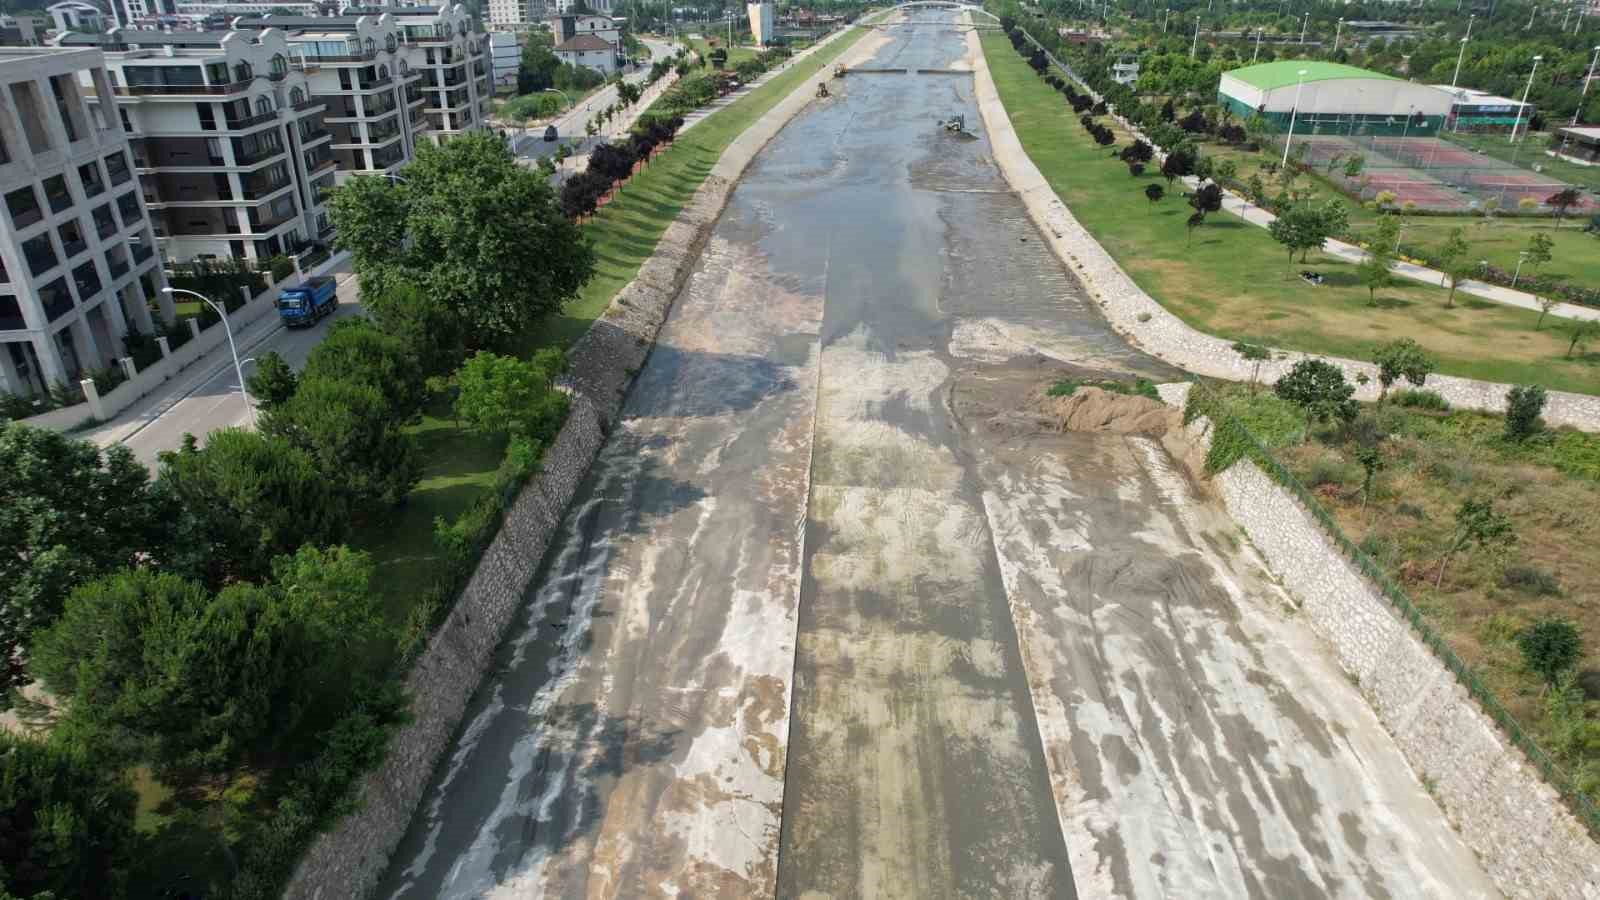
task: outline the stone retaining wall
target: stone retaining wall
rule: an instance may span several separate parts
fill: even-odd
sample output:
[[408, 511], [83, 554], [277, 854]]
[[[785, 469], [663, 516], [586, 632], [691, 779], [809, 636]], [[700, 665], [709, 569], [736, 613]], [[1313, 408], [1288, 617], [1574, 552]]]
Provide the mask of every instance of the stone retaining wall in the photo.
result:
[[[977, 99], [999, 167], [1059, 257], [1075, 271], [1109, 323], [1145, 351], [1187, 371], [1204, 376], [1245, 382], [1251, 377], [1252, 366], [1231, 349], [1233, 342], [1199, 332], [1162, 307], [1138, 286], [1073, 215], [1055, 193], [1023, 149], [996, 90], [975, 30], [967, 37], [974, 60]], [[1440, 393], [1453, 407], [1503, 412], [1508, 385], [1442, 375], [1429, 376], [1425, 388]], [[1551, 390], [1543, 417], [1548, 424], [1600, 432], [1600, 397]], [[1354, 383], [1357, 374], [1366, 374], [1371, 383], [1357, 388], [1358, 399], [1375, 400], [1378, 394], [1377, 367], [1369, 363], [1330, 357]], [[1261, 365], [1261, 381], [1269, 384], [1288, 372], [1295, 362], [1315, 355], [1293, 351], [1274, 350], [1274, 360]]]
[[[1508, 896], [1522, 898], [1600, 898], [1600, 848], [1537, 771], [1383, 596], [1335, 546], [1313, 516], [1255, 464], [1246, 458], [1211, 480], [1227, 509], [1292, 595], [1314, 631], [1328, 642], [1412, 767], [1499, 889]], [[1187, 426], [1185, 437], [1198, 451], [1187, 458], [1202, 459], [1210, 439], [1209, 422], [1202, 416]], [[1189, 385], [1160, 385], [1162, 400], [1182, 408]]]
[[[426, 789], [533, 578], [569, 504], [620, 411], [628, 387], [647, 359], [656, 334], [693, 268], [736, 181], [757, 152], [811, 100], [813, 90], [806, 81], [730, 144], [693, 198], [664, 233], [652, 256], [571, 351], [570, 385], [575, 395], [569, 417], [545, 454], [541, 471], [523, 488], [461, 596], [408, 675], [405, 687], [411, 699], [411, 721], [397, 731], [380, 766], [363, 779], [357, 810], [339, 821], [307, 850], [285, 890], [284, 898], [328, 900], [367, 896], [382, 877]], [[810, 49], [807, 54], [852, 31], [846, 28]]]

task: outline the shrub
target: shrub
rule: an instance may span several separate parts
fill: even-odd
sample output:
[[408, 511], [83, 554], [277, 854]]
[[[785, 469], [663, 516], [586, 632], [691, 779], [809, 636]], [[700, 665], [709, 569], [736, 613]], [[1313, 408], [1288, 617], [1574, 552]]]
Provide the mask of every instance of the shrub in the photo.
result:
[[1531, 565], [1507, 566], [1501, 575], [1500, 586], [1535, 596], [1552, 596], [1561, 594], [1560, 583], [1553, 574]]
[[1449, 410], [1449, 403], [1436, 391], [1424, 390], [1398, 389], [1389, 398], [1397, 405], [1410, 408], [1444, 412]]
[[1549, 684], [1554, 684], [1562, 673], [1574, 666], [1582, 655], [1582, 637], [1576, 625], [1566, 620], [1558, 618], [1546, 618], [1524, 629], [1516, 636], [1525, 667]]
[[1094, 380], [1082, 381], [1074, 379], [1063, 379], [1054, 383], [1046, 392], [1049, 397], [1070, 396], [1080, 387], [1094, 387], [1112, 393], [1135, 396], [1140, 396], [1159, 401], [1160, 397], [1153, 382], [1141, 377], [1131, 383], [1113, 380]]
[[1545, 389], [1538, 385], [1528, 386], [1518, 385], [1511, 388], [1507, 395], [1504, 436], [1509, 440], [1519, 442], [1542, 430], [1544, 425], [1539, 419], [1547, 399]]
[[1313, 460], [1304, 478], [1308, 486], [1315, 487], [1327, 485], [1343, 486], [1355, 479], [1351, 466], [1337, 457], [1325, 455]]

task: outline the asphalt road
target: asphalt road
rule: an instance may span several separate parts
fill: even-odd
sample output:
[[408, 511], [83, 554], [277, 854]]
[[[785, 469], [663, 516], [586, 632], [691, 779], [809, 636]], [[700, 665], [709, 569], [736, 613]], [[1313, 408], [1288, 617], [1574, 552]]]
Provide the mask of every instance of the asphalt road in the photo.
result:
[[[572, 145], [576, 154], [591, 140], [584, 132], [588, 121], [616, 100], [616, 89], [613, 85], [582, 101], [574, 108], [558, 117], [552, 122], [530, 126], [512, 139], [513, 151], [519, 158], [533, 160], [552, 155], [562, 143]], [[671, 44], [651, 38], [640, 38], [651, 53], [652, 60], [670, 56], [674, 51]], [[641, 84], [648, 74], [649, 68], [642, 66], [637, 70], [624, 76], [625, 82]], [[547, 124], [555, 124], [561, 141], [547, 142], [542, 137]]]
[[[131, 449], [137, 459], [154, 469], [159, 452], [179, 448], [184, 434], [191, 433], [202, 439], [213, 430], [244, 425], [248, 420], [232, 360], [225, 344], [108, 423], [95, 428], [85, 436], [103, 446], [119, 442]], [[253, 359], [275, 351], [298, 370], [333, 320], [359, 314], [358, 285], [346, 261], [329, 273], [339, 279], [339, 307], [334, 313], [312, 327], [291, 330], [272, 320], [255, 324], [236, 334], [241, 359]], [[243, 368], [248, 379], [251, 367], [247, 362]]]

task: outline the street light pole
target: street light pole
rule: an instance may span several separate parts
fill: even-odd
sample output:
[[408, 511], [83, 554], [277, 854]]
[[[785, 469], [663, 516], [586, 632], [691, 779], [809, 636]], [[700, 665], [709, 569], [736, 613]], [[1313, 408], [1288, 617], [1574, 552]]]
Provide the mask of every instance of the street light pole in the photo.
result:
[[1537, 4], [1532, 4], [1530, 8], [1530, 17], [1527, 24], [1525, 26], [1524, 30], [1530, 30], [1535, 18], [1537, 10]]
[[1336, 38], [1332, 53], [1337, 54], [1342, 34], [1342, 27], [1344, 20], [1343, 16], [1338, 19], [1336, 27]]
[[1514, 277], [1511, 286], [1514, 290], [1520, 275], [1520, 269], [1528, 254], [1525, 252], [1519, 252], [1519, 260], [1514, 273]]
[[1200, 29], [1200, 18], [1197, 14], [1194, 36], [1191, 48], [1190, 59], [1194, 59], [1197, 51], [1198, 41], [1198, 37]]
[[1475, 15], [1470, 16], [1465, 36], [1460, 41], [1460, 49], [1458, 53], [1458, 59], [1452, 79], [1451, 87], [1456, 88], [1464, 56], [1465, 48], [1470, 38], [1471, 31]]
[[1585, 79], [1579, 102], [1571, 123], [1572, 127], [1578, 125], [1579, 118], [1590, 83], [1595, 77], [1597, 63], [1600, 63], [1600, 46], [1596, 46], [1587, 77]]
[[1281, 167], [1286, 167], [1295, 123], [1303, 85], [1303, 79], [1309, 70], [1299, 69], [1297, 75], [1297, 87], [1294, 104], [1291, 111], [1291, 120], [1285, 144]]
[[1261, 42], [1264, 31], [1258, 27], [1257, 31], [1257, 35], [1254, 52], [1252, 58], [1252, 64], [1254, 64], [1258, 59]]
[[225, 330], [235, 368], [240, 391], [252, 426], [256, 424], [255, 410], [250, 400], [242, 371], [242, 367], [225, 307], [216, 303], [206, 296], [191, 290], [169, 287], [163, 288], [163, 292], [170, 294], [183, 294], [191, 296], [205, 303], [218, 313]]
[[1168, 8], [1164, 10], [1163, 25], [1163, 33], [1164, 35], [1168, 33], [1168, 27], [1171, 9]]
[[1534, 64], [1521, 101], [1510, 137], [1510, 143], [1515, 144], [1517, 140], [1517, 132], [1520, 125], [1523, 110], [1525, 109], [1531, 88], [1539, 63], [1542, 59], [1542, 55], [1534, 55], [1533, 60]]
[[1307, 30], [1309, 19], [1309, 12], [1306, 12], [1303, 18], [1302, 31], [1300, 38], [1300, 43], [1304, 44], [1306, 40]]

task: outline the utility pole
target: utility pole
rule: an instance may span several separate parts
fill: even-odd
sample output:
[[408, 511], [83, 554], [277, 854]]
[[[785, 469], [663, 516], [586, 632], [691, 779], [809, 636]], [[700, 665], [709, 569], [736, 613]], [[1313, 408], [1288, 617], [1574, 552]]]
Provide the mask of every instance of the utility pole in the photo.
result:
[[1596, 46], [1587, 77], [1586, 77], [1578, 106], [1574, 113], [1571, 125], [1577, 127], [1590, 82], [1594, 79], [1596, 71], [1596, 65], [1600, 63], [1600, 46]]
[[1465, 48], [1470, 38], [1471, 30], [1475, 15], [1469, 17], [1469, 22], [1467, 27], [1466, 34], [1460, 41], [1460, 49], [1458, 55], [1458, 60], [1452, 80], [1451, 85], [1452, 89], [1456, 87], [1464, 55]]
[[1534, 55], [1533, 60], [1534, 64], [1522, 98], [1522, 102], [1518, 109], [1516, 118], [1510, 138], [1510, 143], [1515, 144], [1517, 139], [1517, 132], [1526, 103], [1539, 63], [1542, 59], [1542, 55]]

